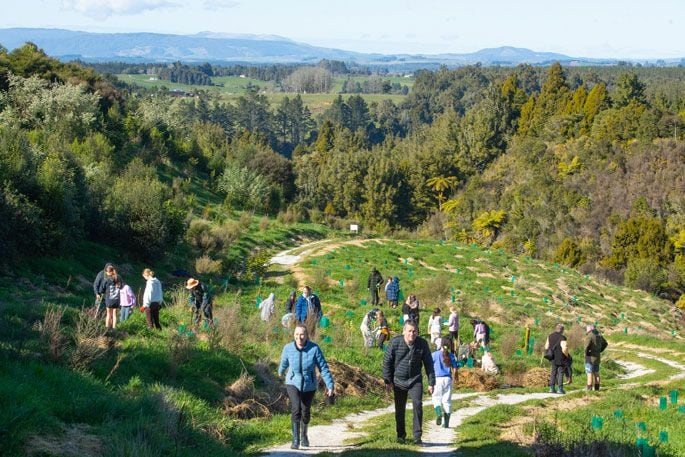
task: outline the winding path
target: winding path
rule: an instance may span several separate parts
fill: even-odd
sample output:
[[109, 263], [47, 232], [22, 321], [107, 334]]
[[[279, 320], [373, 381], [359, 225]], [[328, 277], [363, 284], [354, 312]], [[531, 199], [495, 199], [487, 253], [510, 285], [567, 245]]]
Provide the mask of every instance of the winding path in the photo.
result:
[[[433, 420], [424, 421], [423, 445], [416, 450], [420, 453], [437, 457], [451, 457], [457, 449], [455, 446], [457, 427], [470, 417], [490, 407], [503, 404], [512, 405], [536, 399], [556, 398], [560, 399], [565, 397], [550, 393], [500, 394], [456, 393], [451, 396], [453, 401], [467, 398], [471, 398], [469, 406], [453, 411], [450, 422], [450, 428], [438, 427]], [[355, 445], [347, 444], [351, 439], [367, 435], [363, 429], [365, 422], [371, 419], [394, 412], [394, 405], [366, 412], [352, 414], [334, 421], [330, 424], [313, 426], [309, 430], [310, 447], [297, 450], [290, 450], [290, 442], [264, 449], [265, 457], [294, 457], [304, 455], [317, 455], [324, 452], [338, 454], [344, 451], [358, 449]], [[645, 348], [628, 345], [611, 350], [611, 352], [626, 352], [630, 349], [639, 351], [635, 355], [663, 363], [680, 371], [666, 379], [670, 381], [685, 379], [685, 365], [650, 353], [644, 352]], [[269, 262], [284, 265], [294, 265], [319, 245], [331, 241], [325, 240], [304, 245], [278, 254]], [[655, 372], [635, 362], [616, 360], [626, 371], [620, 379], [633, 379]], [[424, 405], [430, 405], [430, 398], [424, 398]], [[291, 254], [297, 250], [300, 254]], [[406, 409], [410, 409], [410, 403]]]

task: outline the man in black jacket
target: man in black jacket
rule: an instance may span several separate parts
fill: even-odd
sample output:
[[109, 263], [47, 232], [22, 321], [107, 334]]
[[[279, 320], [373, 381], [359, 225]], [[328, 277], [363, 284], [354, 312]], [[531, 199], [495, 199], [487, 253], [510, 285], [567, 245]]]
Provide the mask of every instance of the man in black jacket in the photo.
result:
[[383, 283], [383, 278], [379, 271], [374, 267], [367, 281], [367, 288], [370, 292], [371, 304], [374, 307], [379, 305], [379, 292], [381, 287]]
[[413, 436], [415, 444], [421, 444], [422, 430], [422, 401], [423, 389], [421, 368], [424, 367], [429, 383], [428, 391], [431, 395], [436, 382], [431, 352], [430, 348], [426, 340], [418, 336], [418, 326], [414, 321], [409, 320], [404, 323], [403, 334], [392, 339], [385, 353], [382, 374], [387, 389], [392, 388], [394, 394], [396, 429], [398, 442], [404, 442], [406, 438], [405, 419], [405, 412], [407, 399], [410, 395], [413, 406]]
[[563, 387], [564, 369], [569, 355], [569, 351], [566, 336], [563, 335], [564, 331], [564, 325], [560, 323], [555, 326], [555, 331], [550, 334], [547, 338], [544, 349], [546, 350], [551, 348], [554, 356], [551, 361], [551, 368], [549, 385], [550, 393], [566, 394]]

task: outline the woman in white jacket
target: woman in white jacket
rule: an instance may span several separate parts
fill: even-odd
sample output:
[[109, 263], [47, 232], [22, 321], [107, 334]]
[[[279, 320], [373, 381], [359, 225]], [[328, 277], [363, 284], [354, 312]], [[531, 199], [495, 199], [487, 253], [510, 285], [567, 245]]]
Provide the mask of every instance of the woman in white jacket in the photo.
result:
[[154, 272], [148, 268], [143, 270], [142, 276], [146, 279], [146, 285], [143, 297], [143, 309], [145, 313], [148, 329], [156, 328], [161, 330], [161, 326], [159, 318], [159, 313], [163, 299], [163, 293], [161, 283], [158, 279], [154, 277]]
[[435, 308], [431, 316], [428, 321], [428, 331], [430, 335], [431, 339], [431, 343], [435, 344], [437, 339], [441, 337], [442, 325], [442, 319], [440, 314], [441, 312], [440, 308]]

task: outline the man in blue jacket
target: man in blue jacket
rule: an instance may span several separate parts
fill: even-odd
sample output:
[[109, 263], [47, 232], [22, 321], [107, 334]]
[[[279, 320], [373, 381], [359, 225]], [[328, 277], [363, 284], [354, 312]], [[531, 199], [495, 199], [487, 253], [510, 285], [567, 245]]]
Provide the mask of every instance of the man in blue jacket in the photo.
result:
[[285, 345], [282, 352], [278, 373], [280, 378], [288, 369], [285, 379], [286, 388], [291, 405], [292, 449], [298, 449], [300, 445], [308, 448], [309, 442], [307, 433], [310, 420], [311, 405], [318, 385], [315, 369], [317, 367], [326, 386], [326, 396], [332, 397], [334, 390], [334, 382], [320, 347], [309, 340], [306, 327], [298, 322], [294, 332], [294, 341]]
[[403, 334], [392, 339], [385, 353], [383, 364], [382, 375], [387, 389], [392, 389], [394, 394], [396, 429], [398, 442], [404, 442], [406, 438], [405, 419], [405, 413], [407, 398], [411, 397], [413, 408], [413, 433], [414, 443], [418, 445], [422, 444], [422, 418], [423, 414], [422, 403], [423, 388], [422, 379], [422, 364], [425, 369], [429, 384], [428, 391], [431, 395], [436, 382], [431, 350], [426, 340], [418, 336], [418, 325], [413, 320], [409, 320], [404, 323]]
[[305, 285], [303, 288], [303, 293], [298, 299], [295, 306], [295, 318], [296, 322], [306, 324], [309, 334], [313, 336], [316, 332], [316, 328], [322, 316], [322, 310], [320, 301], [317, 295], [313, 294], [309, 286]]

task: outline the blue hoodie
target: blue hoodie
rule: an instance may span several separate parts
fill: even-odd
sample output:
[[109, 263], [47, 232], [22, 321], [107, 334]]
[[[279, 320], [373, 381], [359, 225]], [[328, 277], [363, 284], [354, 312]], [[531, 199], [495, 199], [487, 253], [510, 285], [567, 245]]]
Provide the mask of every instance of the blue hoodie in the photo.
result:
[[302, 392], [316, 391], [317, 387], [317, 380], [315, 370], [317, 366], [328, 390], [333, 390], [334, 386], [334, 382], [320, 347], [316, 344], [308, 340], [302, 350], [298, 349], [294, 341], [284, 346], [278, 371], [279, 376], [282, 376], [286, 369], [288, 370], [285, 380], [285, 385], [292, 385]]

